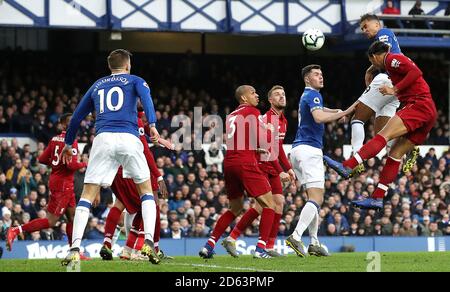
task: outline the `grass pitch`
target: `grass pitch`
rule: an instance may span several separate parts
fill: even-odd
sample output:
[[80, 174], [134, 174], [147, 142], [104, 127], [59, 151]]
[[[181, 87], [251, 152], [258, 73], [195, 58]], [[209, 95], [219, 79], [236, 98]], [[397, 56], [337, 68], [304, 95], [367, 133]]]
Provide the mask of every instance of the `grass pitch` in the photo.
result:
[[[318, 272], [324, 271], [331, 272], [364, 272], [375, 263], [373, 259], [367, 259], [367, 253], [338, 253], [326, 258], [311, 257], [301, 258], [291, 255], [281, 258], [275, 258], [267, 260], [261, 259], [254, 259], [250, 256], [242, 256], [236, 259], [229, 256], [217, 256], [213, 259], [206, 261], [198, 257], [179, 256], [172, 260], [165, 260], [159, 265], [153, 265], [149, 262], [123, 261], [116, 258], [112, 261], [104, 261], [97, 259], [82, 262], [80, 268], [81, 272], [257, 272], [305, 272], [309, 271]], [[384, 272], [394, 272], [407, 271], [412, 272], [435, 271], [450, 271], [450, 252], [420, 252], [414, 253], [398, 252], [380, 253], [380, 269]], [[67, 267], [62, 267], [59, 260], [38, 260], [0, 259], [0, 272], [65, 272]]]

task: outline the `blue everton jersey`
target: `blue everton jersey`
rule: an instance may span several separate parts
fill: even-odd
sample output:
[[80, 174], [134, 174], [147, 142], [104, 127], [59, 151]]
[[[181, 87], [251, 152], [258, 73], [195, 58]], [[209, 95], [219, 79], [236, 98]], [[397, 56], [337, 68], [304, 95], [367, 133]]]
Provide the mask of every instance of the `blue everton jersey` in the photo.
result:
[[381, 28], [378, 32], [375, 37], [375, 40], [383, 42], [389, 44], [391, 48], [390, 51], [391, 53], [400, 54], [402, 53], [396, 37], [395, 35], [391, 30], [386, 28]]
[[313, 89], [309, 87], [306, 87], [300, 99], [299, 108], [299, 113], [298, 118], [299, 122], [295, 140], [294, 139], [293, 148], [299, 145], [305, 144], [317, 148], [322, 149], [323, 145], [324, 123], [316, 123], [313, 117], [312, 112], [318, 109], [323, 109], [323, 99], [319, 91]]
[[140, 98], [149, 123], [156, 123], [156, 117], [153, 103], [151, 98], [149, 86], [143, 79], [137, 76], [128, 74], [112, 74], [112, 75], [101, 78], [95, 82], [81, 100], [74, 113], [67, 131], [65, 139], [66, 144], [72, 145], [81, 121], [91, 112], [96, 111], [96, 120], [95, 122], [96, 134], [104, 132], [114, 132], [129, 133], [139, 137], [137, 119], [137, 104], [138, 98]]

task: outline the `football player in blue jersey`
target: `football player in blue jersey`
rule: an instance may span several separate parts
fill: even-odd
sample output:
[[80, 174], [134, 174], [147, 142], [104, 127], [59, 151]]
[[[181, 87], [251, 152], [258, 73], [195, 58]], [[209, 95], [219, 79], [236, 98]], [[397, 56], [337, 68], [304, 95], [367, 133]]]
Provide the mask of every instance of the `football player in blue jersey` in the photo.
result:
[[[291, 163], [299, 181], [304, 187], [308, 196], [308, 200], [302, 210], [295, 230], [286, 240], [286, 244], [292, 248], [298, 256], [305, 257], [307, 253], [318, 256], [327, 256], [328, 252], [320, 245], [317, 235], [319, 224], [319, 211], [323, 202], [325, 177], [324, 179], [323, 154], [322, 150], [323, 146], [324, 123], [335, 121], [353, 113], [356, 103], [344, 111], [336, 109], [329, 109], [323, 106], [323, 100], [320, 90], [323, 86], [323, 77], [320, 65], [308, 65], [302, 69], [302, 76], [305, 83], [305, 88], [299, 103], [299, 120], [297, 132], [290, 155]], [[311, 243], [306, 251], [306, 249], [301, 238], [307, 227], [311, 238]]]
[[81, 100], [74, 113], [65, 137], [65, 146], [62, 152], [62, 161], [68, 161], [72, 155], [72, 146], [81, 122], [89, 113], [96, 111], [96, 119], [95, 123], [96, 133], [90, 153], [89, 163], [86, 172], [83, 191], [75, 213], [72, 242], [72, 247], [66, 258], [62, 262], [63, 266], [79, 260], [80, 245], [89, 216], [91, 206], [98, 202], [100, 189], [103, 186], [110, 186], [120, 166], [122, 166], [124, 178], [133, 178], [141, 198], [145, 237], [145, 243], [141, 250], [142, 254], [146, 255], [153, 264], [158, 264], [160, 261], [154, 248], [153, 238], [156, 216], [156, 206], [150, 181], [150, 174], [143, 151], [143, 146], [139, 138], [137, 116], [137, 103], [140, 99], [151, 127], [151, 135], [154, 142], [158, 140], [159, 134], [155, 127], [156, 119], [155, 111], [148, 84], [141, 78], [130, 74], [131, 66], [131, 55], [127, 50], [119, 49], [111, 52], [107, 59], [111, 75], [100, 78], [93, 84]]

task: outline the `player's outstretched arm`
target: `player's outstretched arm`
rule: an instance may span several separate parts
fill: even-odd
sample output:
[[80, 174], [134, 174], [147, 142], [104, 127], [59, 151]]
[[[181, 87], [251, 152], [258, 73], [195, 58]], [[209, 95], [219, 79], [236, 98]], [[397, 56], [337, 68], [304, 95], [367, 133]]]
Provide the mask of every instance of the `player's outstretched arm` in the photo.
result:
[[[75, 110], [70, 121], [69, 126], [66, 133], [65, 140], [65, 144], [70, 146], [74, 143], [78, 129], [82, 120], [90, 113], [94, 111], [95, 109], [91, 96], [93, 91], [94, 84], [87, 92], [83, 97], [78, 105]], [[71, 156], [69, 161], [71, 160]]]
[[351, 107], [345, 111], [341, 111], [334, 113], [326, 112], [322, 109], [317, 109], [312, 112], [312, 115], [316, 123], [326, 123], [341, 119], [341, 118], [350, 114], [354, 112], [354, 106]]

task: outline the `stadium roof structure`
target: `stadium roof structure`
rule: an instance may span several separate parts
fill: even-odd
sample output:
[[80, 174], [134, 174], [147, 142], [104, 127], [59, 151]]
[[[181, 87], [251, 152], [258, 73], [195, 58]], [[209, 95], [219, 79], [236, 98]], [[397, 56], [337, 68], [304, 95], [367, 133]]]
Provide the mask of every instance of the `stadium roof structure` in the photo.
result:
[[[326, 34], [349, 41], [348, 46], [356, 46], [363, 38], [358, 29], [359, 16], [368, 12], [379, 14], [384, 4], [383, 0], [366, 1], [362, 0], [98, 0], [94, 1], [82, 0], [0, 0], [0, 27], [68, 28], [73, 29], [88, 29], [114, 31], [151, 31], [210, 32], [234, 34], [299, 34], [310, 28], [319, 28]], [[430, 22], [443, 22], [450, 24], [449, 17], [442, 17], [450, 0], [424, 0], [422, 6], [425, 11], [426, 16], [405, 16], [416, 1], [394, 1], [401, 11], [401, 16], [381, 15], [382, 19], [387, 20], [406, 21], [422, 19], [429, 27], [424, 29], [397, 28], [400, 45], [405, 46], [436, 47], [450, 47], [450, 38], [443, 38], [444, 35], [450, 35], [450, 29], [431, 29]]]

